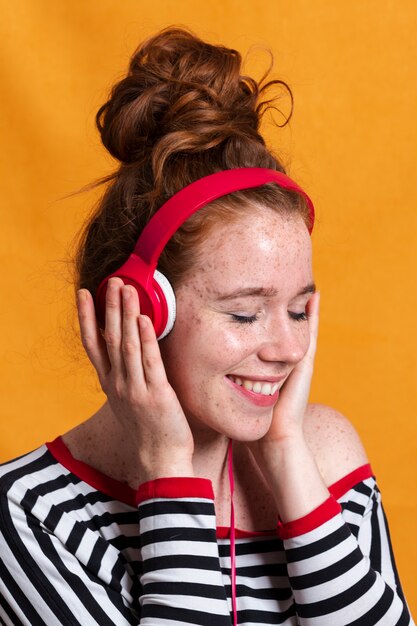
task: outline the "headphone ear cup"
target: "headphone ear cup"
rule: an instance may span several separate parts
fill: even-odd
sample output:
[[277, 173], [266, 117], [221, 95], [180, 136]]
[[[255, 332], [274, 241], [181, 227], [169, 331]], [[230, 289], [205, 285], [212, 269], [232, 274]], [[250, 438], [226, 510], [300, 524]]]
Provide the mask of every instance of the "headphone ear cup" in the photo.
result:
[[153, 278], [160, 288], [164, 294], [167, 307], [167, 319], [165, 327], [162, 331], [158, 336], [158, 341], [166, 336], [173, 328], [176, 317], [176, 300], [174, 292], [172, 287], [169, 281], [164, 274], [157, 270], [155, 270]]

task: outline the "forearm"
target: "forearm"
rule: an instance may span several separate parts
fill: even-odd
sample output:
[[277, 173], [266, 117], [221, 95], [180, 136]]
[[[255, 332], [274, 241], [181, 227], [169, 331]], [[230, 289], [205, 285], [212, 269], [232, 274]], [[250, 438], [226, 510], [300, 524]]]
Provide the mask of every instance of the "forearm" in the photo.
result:
[[408, 626], [414, 624], [399, 590], [387, 583], [382, 574], [374, 569], [368, 557], [364, 556], [355, 538], [351, 533], [341, 514], [338, 513], [312, 530], [293, 537], [284, 525], [278, 532], [288, 536], [283, 540], [287, 557], [289, 582], [292, 588], [300, 625], [305, 626], [341, 626], [352, 623], [362, 626], [374, 626], [382, 623], [386, 626]]
[[181, 455], [167, 454], [158, 455], [158, 454], [147, 453], [146, 457], [142, 454], [137, 463], [138, 472], [141, 477], [143, 483], [163, 478], [174, 476], [180, 478], [194, 478], [194, 469], [191, 459]]
[[230, 626], [230, 614], [220, 567], [216, 534], [216, 521], [211, 483], [207, 479], [168, 478], [149, 482], [140, 487], [137, 493], [137, 500], [139, 505], [142, 566], [141, 624], [155, 625], [167, 621], [178, 624], [193, 624], [214, 623], [219, 626]]
[[259, 457], [258, 461], [271, 489], [282, 522], [286, 523], [301, 518], [310, 513], [328, 499], [330, 495], [321, 475], [313, 455], [302, 434], [301, 434], [280, 442], [269, 441], [262, 444], [262, 457]]
[[[407, 626], [413, 623], [401, 591], [394, 583], [395, 575], [391, 572], [380, 572], [356, 537], [374, 532], [380, 504], [377, 489], [368, 489], [362, 482], [356, 493], [352, 488], [353, 501], [345, 505], [359, 516], [359, 511], [364, 510], [360, 530], [352, 528], [345, 522], [341, 506], [325, 485], [313, 456], [306, 443], [301, 439], [287, 439], [284, 445], [273, 445], [268, 441], [269, 450], [263, 447], [262, 465], [275, 498], [280, 517], [278, 533], [283, 541], [287, 557], [289, 581], [293, 591], [298, 618], [303, 626], [340, 626], [353, 622], [361, 626], [372, 626], [383, 622], [387, 626]], [[384, 526], [379, 526], [378, 535], [385, 538], [381, 543], [380, 550], [389, 545], [389, 534]], [[378, 561], [388, 562], [389, 554], [379, 555]]]
[[330, 487], [330, 497], [320, 506], [302, 518], [279, 525], [277, 531], [282, 540], [286, 554], [289, 581], [293, 591], [299, 623], [305, 626], [343, 626], [348, 623], [354, 623], [360, 626], [371, 626], [382, 623], [386, 626], [406, 626], [414, 624], [404, 599], [395, 566], [388, 530], [382, 508], [379, 492], [369, 464], [357, 469], [343, 479], [343, 489], [348, 489], [341, 494], [339, 483]]

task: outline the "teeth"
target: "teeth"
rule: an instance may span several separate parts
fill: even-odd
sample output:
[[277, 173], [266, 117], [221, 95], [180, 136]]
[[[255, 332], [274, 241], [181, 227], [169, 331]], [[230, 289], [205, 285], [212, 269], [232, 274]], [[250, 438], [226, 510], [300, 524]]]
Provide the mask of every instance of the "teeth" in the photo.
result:
[[264, 395], [274, 395], [278, 389], [279, 385], [276, 383], [273, 384], [269, 382], [252, 381], [247, 379], [243, 379], [229, 375], [229, 377], [234, 383], [244, 387], [247, 390]]

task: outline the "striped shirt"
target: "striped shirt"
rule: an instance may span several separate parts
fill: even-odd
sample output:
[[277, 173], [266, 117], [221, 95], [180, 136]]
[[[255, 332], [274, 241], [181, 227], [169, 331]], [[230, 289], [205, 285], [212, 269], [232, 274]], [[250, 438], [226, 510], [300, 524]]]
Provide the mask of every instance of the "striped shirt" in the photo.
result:
[[[55, 441], [42, 446], [32, 452], [0, 466], [0, 623], [5, 625], [46, 626], [119, 626], [135, 625], [158, 626], [231, 626], [231, 583], [229, 528], [216, 528], [214, 500], [211, 482], [202, 478], [163, 478], [143, 484], [136, 491], [73, 458], [59, 436]], [[236, 531], [236, 587], [238, 625], [259, 626], [270, 624], [313, 626], [404, 626], [413, 624], [398, 579], [380, 494], [370, 466], [366, 464], [330, 487], [330, 498], [306, 517], [268, 531], [252, 532]]]

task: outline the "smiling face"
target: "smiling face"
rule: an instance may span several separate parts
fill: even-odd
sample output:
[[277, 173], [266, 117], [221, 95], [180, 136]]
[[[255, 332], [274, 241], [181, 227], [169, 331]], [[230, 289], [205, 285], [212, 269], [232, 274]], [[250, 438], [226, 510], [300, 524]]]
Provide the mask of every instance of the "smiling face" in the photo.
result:
[[270, 209], [255, 209], [250, 215], [246, 213], [235, 222], [216, 226], [204, 242], [198, 262], [176, 290], [177, 318], [172, 332], [159, 343], [169, 381], [175, 390], [194, 433], [216, 431], [236, 440], [251, 441], [262, 437], [270, 426], [273, 408], [285, 379], [306, 353], [309, 343], [309, 330], [305, 312], [307, 303], [314, 289], [311, 264], [311, 240], [304, 222], [299, 216], [282, 216]]

